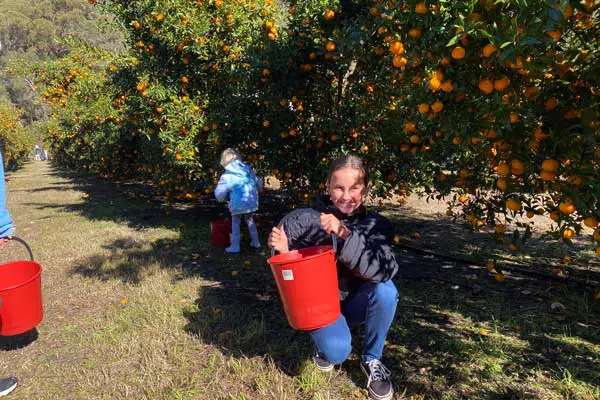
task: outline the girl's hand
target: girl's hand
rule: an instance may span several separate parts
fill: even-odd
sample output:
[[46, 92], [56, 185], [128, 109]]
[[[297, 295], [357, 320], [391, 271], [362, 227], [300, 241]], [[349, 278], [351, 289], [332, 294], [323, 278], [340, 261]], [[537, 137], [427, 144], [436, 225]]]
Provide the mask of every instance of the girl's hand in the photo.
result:
[[329, 234], [334, 234], [340, 238], [344, 240], [351, 231], [338, 219], [332, 214], [320, 213], [320, 223], [322, 228]]
[[5, 236], [7, 237], [0, 238], [0, 245], [1, 245], [8, 242], [8, 241], [12, 239], [12, 236]]
[[280, 253], [285, 253], [289, 252], [289, 242], [282, 224], [278, 227], [273, 227], [268, 239], [268, 246], [272, 248], [276, 251]]

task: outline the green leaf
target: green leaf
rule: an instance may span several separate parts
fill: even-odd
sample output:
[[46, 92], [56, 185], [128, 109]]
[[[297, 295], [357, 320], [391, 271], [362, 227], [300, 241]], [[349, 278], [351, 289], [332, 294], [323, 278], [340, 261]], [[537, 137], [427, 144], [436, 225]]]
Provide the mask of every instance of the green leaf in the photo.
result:
[[479, 29], [479, 32], [489, 39], [491, 40], [494, 37], [491, 34], [486, 31], [482, 29]]
[[456, 35], [447, 43], [446, 47], [449, 47], [459, 42], [461, 35], [462, 37], [462, 33], [457, 35]]

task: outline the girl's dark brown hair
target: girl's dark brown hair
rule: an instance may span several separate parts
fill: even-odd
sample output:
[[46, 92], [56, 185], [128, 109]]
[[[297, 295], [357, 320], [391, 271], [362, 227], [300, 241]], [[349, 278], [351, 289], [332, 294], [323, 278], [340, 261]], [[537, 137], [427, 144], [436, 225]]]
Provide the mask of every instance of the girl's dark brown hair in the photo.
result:
[[369, 185], [369, 170], [361, 158], [355, 155], [351, 154], [346, 154], [338, 157], [332, 162], [328, 173], [327, 180], [327, 187], [329, 187], [333, 173], [338, 170], [348, 167], [360, 171], [363, 178], [363, 182], [365, 187], [365, 194], [368, 189]]

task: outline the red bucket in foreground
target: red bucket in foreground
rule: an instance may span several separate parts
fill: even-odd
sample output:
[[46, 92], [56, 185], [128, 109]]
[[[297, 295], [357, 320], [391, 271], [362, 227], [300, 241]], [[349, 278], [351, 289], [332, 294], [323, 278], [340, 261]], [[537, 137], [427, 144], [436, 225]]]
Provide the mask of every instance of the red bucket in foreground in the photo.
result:
[[334, 252], [331, 246], [315, 246], [273, 256], [267, 260], [275, 279], [288, 321], [292, 328], [299, 330], [310, 330], [317, 329], [335, 322], [341, 314], [336, 264]]
[[228, 247], [230, 244], [231, 220], [230, 219], [226, 220], [220, 220], [210, 221], [211, 241], [214, 246], [222, 248]]
[[17, 335], [28, 331], [36, 327], [43, 320], [43, 311], [41, 289], [41, 274], [42, 270], [41, 265], [36, 262], [30, 261], [17, 261], [0, 265], [0, 335], [5, 336]]

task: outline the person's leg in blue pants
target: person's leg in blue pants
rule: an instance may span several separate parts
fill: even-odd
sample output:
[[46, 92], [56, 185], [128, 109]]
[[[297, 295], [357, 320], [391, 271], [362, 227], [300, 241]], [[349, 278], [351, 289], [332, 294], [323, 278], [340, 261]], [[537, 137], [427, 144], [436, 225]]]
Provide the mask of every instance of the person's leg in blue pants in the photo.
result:
[[390, 376], [391, 372], [380, 362], [386, 337], [395, 315], [399, 294], [392, 280], [380, 283], [364, 282], [353, 296], [341, 303], [342, 314], [334, 323], [311, 332], [311, 336], [317, 349], [317, 354], [313, 359], [318, 369], [325, 371], [332, 369], [334, 364], [341, 364], [349, 355], [351, 351], [351, 337], [349, 326], [357, 326], [364, 322], [365, 326], [365, 334], [361, 358], [361, 368], [368, 378], [367, 388], [371, 397], [377, 400], [390, 400], [393, 395], [393, 387]]
[[363, 283], [357, 292], [349, 299], [342, 302], [342, 314], [334, 323], [327, 326], [310, 332], [319, 356], [333, 364], [340, 364], [347, 358], [351, 351], [351, 336], [349, 327], [357, 326], [364, 322], [365, 326], [365, 335], [361, 358], [362, 362], [381, 358], [386, 337], [394, 317], [398, 300], [398, 292], [392, 280], [378, 283], [367, 282]]

